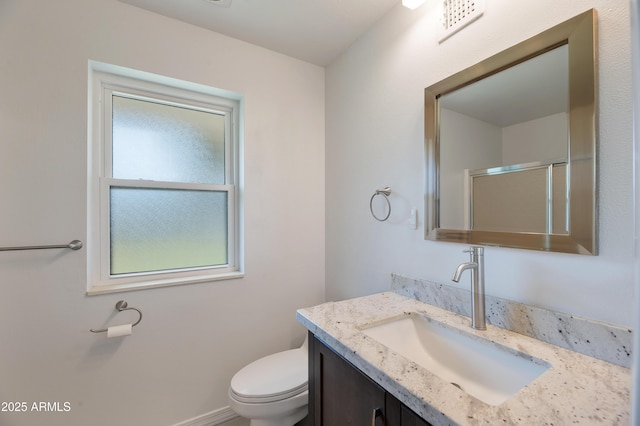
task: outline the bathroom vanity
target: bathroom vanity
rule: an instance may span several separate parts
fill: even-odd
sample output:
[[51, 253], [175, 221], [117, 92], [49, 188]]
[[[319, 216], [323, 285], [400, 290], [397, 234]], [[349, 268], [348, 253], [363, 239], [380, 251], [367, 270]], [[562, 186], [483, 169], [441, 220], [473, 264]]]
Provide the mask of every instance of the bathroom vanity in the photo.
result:
[[383, 388], [368, 377], [309, 332], [309, 408], [308, 421], [313, 425], [355, 425], [359, 424], [409, 426], [426, 426], [430, 425]]
[[[631, 376], [629, 369], [529, 337], [490, 325], [483, 331], [471, 329], [469, 318], [397, 293], [386, 292], [354, 299], [329, 303], [298, 310], [297, 319], [310, 331], [310, 382], [309, 419], [312, 425], [367, 424], [395, 426], [418, 425], [532, 424], [601, 424], [606, 425], [629, 424]], [[401, 322], [409, 318], [422, 318], [463, 337], [462, 346], [478, 342], [492, 351], [504, 352], [522, 362], [522, 369], [541, 368], [511, 390], [494, 392], [494, 387], [504, 387], [504, 383], [486, 383], [484, 388], [473, 390], [465, 383], [448, 380], [440, 368], [427, 365], [377, 335], [377, 327]], [[476, 358], [471, 350], [458, 352], [470, 366], [483, 370], [485, 366], [482, 356]], [[390, 329], [399, 335], [398, 343], [413, 338], [408, 335]], [[507, 376], [511, 374], [489, 374], [487, 378]]]

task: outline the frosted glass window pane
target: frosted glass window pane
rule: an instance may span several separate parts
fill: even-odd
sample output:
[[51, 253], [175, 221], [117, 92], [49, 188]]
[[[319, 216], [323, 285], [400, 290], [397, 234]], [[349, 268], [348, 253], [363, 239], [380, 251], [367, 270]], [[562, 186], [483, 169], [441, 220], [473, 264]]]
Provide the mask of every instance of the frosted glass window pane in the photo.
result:
[[228, 197], [227, 192], [114, 187], [110, 189], [111, 210], [110, 230], [111, 236], [111, 275], [119, 274], [224, 265], [228, 263], [227, 248], [227, 209]]
[[122, 179], [138, 179], [198, 183], [225, 184], [225, 139], [225, 116], [218, 114], [113, 95], [112, 118], [112, 152], [113, 158], [112, 177]]

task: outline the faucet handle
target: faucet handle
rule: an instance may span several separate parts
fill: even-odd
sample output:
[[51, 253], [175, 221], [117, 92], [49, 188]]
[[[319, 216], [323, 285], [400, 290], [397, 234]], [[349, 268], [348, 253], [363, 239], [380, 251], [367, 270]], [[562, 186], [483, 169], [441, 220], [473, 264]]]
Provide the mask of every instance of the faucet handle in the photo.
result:
[[480, 246], [472, 246], [468, 249], [463, 251], [463, 253], [469, 253], [472, 255], [483, 255], [484, 247]]

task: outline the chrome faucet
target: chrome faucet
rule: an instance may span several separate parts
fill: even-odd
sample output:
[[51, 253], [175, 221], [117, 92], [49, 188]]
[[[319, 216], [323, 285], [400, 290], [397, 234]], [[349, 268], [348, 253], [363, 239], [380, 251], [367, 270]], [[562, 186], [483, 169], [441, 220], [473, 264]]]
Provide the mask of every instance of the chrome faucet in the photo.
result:
[[471, 327], [478, 330], [486, 330], [485, 303], [484, 280], [484, 247], [473, 246], [463, 252], [470, 253], [470, 262], [462, 263], [458, 266], [451, 281], [459, 282], [461, 276], [464, 271], [468, 269], [472, 269], [471, 292], [472, 313], [471, 317], [472, 321]]

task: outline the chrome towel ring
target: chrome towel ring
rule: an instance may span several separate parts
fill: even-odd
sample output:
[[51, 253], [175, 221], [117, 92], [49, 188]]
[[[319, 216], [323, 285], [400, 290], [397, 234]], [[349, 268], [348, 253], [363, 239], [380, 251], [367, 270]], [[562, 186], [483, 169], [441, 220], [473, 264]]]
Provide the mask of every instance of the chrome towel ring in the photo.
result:
[[[388, 197], [391, 193], [391, 187], [385, 187], [375, 191], [370, 200], [370, 210], [373, 217], [377, 220], [382, 222], [387, 220], [391, 213], [391, 204]], [[385, 198], [388, 209], [386, 216], [383, 218], [378, 217], [374, 212], [372, 206], [374, 198], [379, 195], [381, 195]]]
[[[142, 318], [142, 314], [141, 310], [138, 309], [133, 307], [128, 307], [127, 301], [121, 300], [116, 303], [115, 308], [118, 312], [121, 312], [125, 310], [134, 310], [138, 312], [139, 316], [138, 320], [134, 323], [133, 322], [132, 327], [136, 326], [137, 325], [141, 322]], [[107, 332], [109, 328], [106, 328], [102, 329], [90, 329], [91, 332], [96, 333]]]

